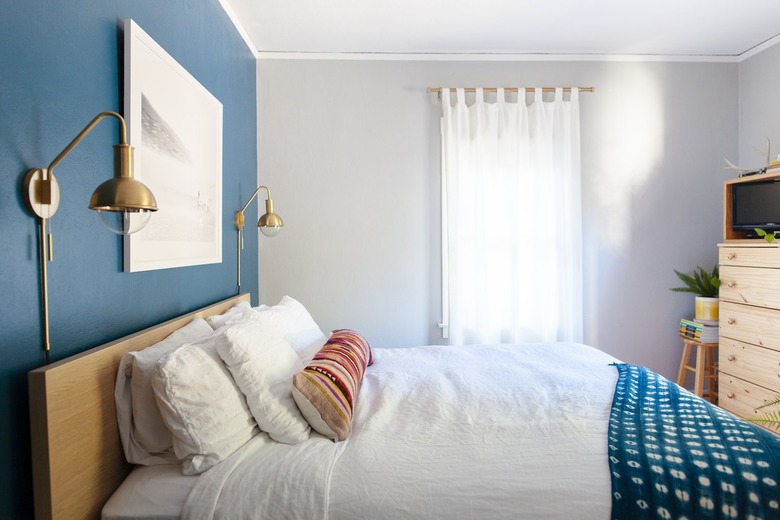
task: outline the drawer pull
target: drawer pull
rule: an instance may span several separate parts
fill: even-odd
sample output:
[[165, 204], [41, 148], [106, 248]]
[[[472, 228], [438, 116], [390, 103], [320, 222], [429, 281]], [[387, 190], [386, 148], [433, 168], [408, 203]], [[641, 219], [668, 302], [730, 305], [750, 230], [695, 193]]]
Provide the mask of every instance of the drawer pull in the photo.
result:
[[729, 355], [727, 358], [727, 360], [731, 362], [735, 361], [735, 359], [736, 359], [734, 355]]
[[732, 317], [730, 317], [727, 319], [727, 323], [730, 325], [732, 325], [736, 323], [736, 319]]
[[730, 253], [728, 253], [727, 258], [730, 260], [734, 260], [736, 258], [736, 254], [732, 252]]
[[727, 284], [728, 287], [731, 288], [735, 287], [736, 286], [736, 282], [732, 281], [729, 281]]
[[730, 392], [727, 394], [727, 398], [730, 399], [734, 399], [735, 395], [735, 394]]

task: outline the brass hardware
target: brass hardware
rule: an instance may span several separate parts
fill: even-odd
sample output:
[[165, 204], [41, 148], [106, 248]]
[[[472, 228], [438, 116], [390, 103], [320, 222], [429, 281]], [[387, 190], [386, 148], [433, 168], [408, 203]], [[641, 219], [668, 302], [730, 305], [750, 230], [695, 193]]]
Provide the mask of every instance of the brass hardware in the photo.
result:
[[727, 319], [727, 323], [730, 325], [732, 325], [736, 323], [736, 321], [735, 319], [730, 317], [730, 318]]
[[[155, 199], [148, 187], [133, 178], [133, 148], [127, 144], [127, 134], [125, 120], [116, 112], [106, 111], [99, 114], [61, 151], [46, 169], [31, 169], [26, 174], [23, 183], [23, 198], [30, 211], [39, 218], [41, 236], [40, 241], [42, 307], [43, 329], [43, 347], [48, 364], [50, 346], [48, 295], [48, 278], [47, 263], [53, 261], [53, 237], [49, 220], [56, 214], [60, 201], [60, 191], [54, 169], [104, 117], [115, 117], [120, 122], [120, 144], [114, 146], [114, 178], [101, 184], [92, 195], [89, 208], [97, 212], [106, 226], [113, 231], [122, 234], [128, 234], [141, 229], [146, 223], [150, 212], [158, 211]], [[118, 220], [103, 215], [120, 215]]]
[[729, 260], [734, 260], [736, 257], [736, 253], [731, 252], [731, 253], [728, 254], [727, 257]]
[[[260, 227], [262, 232], [268, 236], [275, 236], [283, 225], [282, 219], [273, 212], [273, 201], [270, 197], [270, 190], [269, 192], [269, 197], [265, 202], [266, 208], [266, 212], [262, 215], [258, 221], [258, 227]], [[264, 229], [272, 230], [274, 231], [263, 231]]]
[[53, 241], [51, 232], [50, 231], [47, 235], [48, 249], [48, 261], [51, 262], [53, 261]]
[[727, 358], [727, 360], [732, 362], [736, 359], [734, 355], [729, 355]]
[[730, 393], [727, 394], [727, 398], [729, 399], [733, 399], [735, 398], [735, 394], [730, 392]]
[[237, 211], [234, 216], [234, 221], [237, 231], [237, 281], [238, 293], [240, 293], [241, 277], [241, 253], [244, 244], [243, 239], [243, 229], [245, 225], [245, 219], [244, 212], [252, 201], [255, 199], [261, 189], [266, 189], [268, 196], [265, 202], [266, 207], [266, 211], [258, 220], [257, 225], [261, 232], [268, 237], [276, 236], [284, 225], [282, 219], [273, 210], [273, 202], [270, 190], [267, 186], [262, 185], [256, 189], [254, 193], [241, 210]]
[[49, 171], [49, 181], [45, 182], [46, 171], [42, 169], [35, 169], [27, 171], [23, 183], [23, 197], [29, 210], [39, 217], [48, 219], [52, 217], [58, 209], [60, 200], [60, 193], [59, 186], [56, 179], [53, 174]]
[[91, 198], [89, 208], [96, 211], [121, 212], [125, 211], [136, 212], [157, 211], [156, 201], [150, 190], [142, 183], [133, 178], [133, 147], [126, 144], [114, 145], [115, 177], [102, 183], [95, 191]]
[[736, 282], [732, 281], [729, 281], [727, 284], [728, 287], [731, 288], [735, 287], [736, 286]]

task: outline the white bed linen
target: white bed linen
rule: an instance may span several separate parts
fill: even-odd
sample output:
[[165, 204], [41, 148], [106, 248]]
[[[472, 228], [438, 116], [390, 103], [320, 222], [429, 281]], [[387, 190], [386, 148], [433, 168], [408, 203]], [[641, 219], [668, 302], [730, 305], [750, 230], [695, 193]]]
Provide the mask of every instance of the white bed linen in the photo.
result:
[[185, 502], [198, 478], [197, 476], [184, 476], [181, 471], [181, 464], [168, 464], [170, 465], [136, 466], [105, 505], [102, 512], [102, 520], [178, 520]]
[[181, 518], [190, 520], [215, 518], [236, 519], [254, 518], [261, 519], [277, 519], [290, 518], [288, 511], [292, 508], [305, 512], [307, 519], [327, 518], [328, 498], [328, 485], [333, 464], [345, 447], [346, 443], [337, 444], [314, 431], [308, 441], [294, 445], [283, 444], [272, 440], [264, 433], [257, 436], [226, 460], [200, 476], [184, 505]]
[[422, 347], [398, 349], [374, 349], [374, 365], [367, 370], [357, 403], [352, 432], [346, 442], [333, 443], [318, 436], [294, 446], [270, 442], [264, 434], [198, 479], [181, 514], [184, 519], [239, 518], [340, 519], [455, 518], [549, 518], [608, 519], [611, 505], [607, 452], [607, 427], [617, 373], [610, 355], [576, 343], [514, 346]]

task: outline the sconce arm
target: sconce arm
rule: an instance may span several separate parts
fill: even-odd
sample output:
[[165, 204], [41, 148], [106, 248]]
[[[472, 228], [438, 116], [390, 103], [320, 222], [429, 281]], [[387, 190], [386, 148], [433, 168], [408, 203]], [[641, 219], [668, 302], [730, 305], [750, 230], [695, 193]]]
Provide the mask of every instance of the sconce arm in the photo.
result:
[[127, 145], [127, 137], [126, 124], [122, 116], [116, 112], [106, 111], [97, 115], [69, 144], [51, 163], [43, 180], [46, 181], [51, 178], [54, 167], [78, 145], [81, 141], [98, 123], [102, 119], [109, 116], [117, 118], [120, 123], [120, 145]]
[[262, 185], [257, 188], [251, 197], [245, 205], [236, 213], [235, 218], [236, 228], [240, 231], [244, 226], [244, 221], [243, 214], [247, 208], [256, 197], [261, 189], [265, 189], [268, 194], [268, 198], [272, 199], [270, 189], [266, 186]]
[[249, 205], [255, 198], [261, 189], [266, 189], [268, 196], [269, 200], [271, 197], [272, 199], [270, 189], [266, 186], [262, 185], [256, 189], [249, 201], [242, 207], [241, 212], [242, 213], [246, 210]]

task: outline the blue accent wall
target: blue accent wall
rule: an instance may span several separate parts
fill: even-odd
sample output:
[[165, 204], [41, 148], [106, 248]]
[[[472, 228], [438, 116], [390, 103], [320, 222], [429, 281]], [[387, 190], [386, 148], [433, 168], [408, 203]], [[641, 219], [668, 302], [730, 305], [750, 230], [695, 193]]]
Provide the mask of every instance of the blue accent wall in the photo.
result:
[[[122, 238], [106, 231], [87, 207], [92, 190], [111, 175], [112, 147], [118, 136], [115, 120], [105, 120], [57, 167], [62, 202], [52, 222], [55, 261], [49, 265], [52, 362], [235, 294], [236, 249], [232, 215], [256, 188], [257, 144], [255, 59], [217, 0], [6, 0], [0, 18], [0, 188], [0, 412], [0, 519], [15, 519], [32, 517], [31, 461], [29, 435], [27, 372], [43, 364], [37, 220], [26, 210], [21, 195], [22, 180], [27, 169], [46, 166], [95, 115], [104, 110], [123, 111], [123, 20], [130, 17], [223, 104], [223, 263], [139, 273], [122, 273]], [[242, 258], [242, 288], [255, 292], [257, 287], [257, 233], [247, 233]]]

